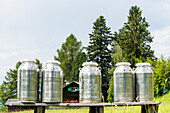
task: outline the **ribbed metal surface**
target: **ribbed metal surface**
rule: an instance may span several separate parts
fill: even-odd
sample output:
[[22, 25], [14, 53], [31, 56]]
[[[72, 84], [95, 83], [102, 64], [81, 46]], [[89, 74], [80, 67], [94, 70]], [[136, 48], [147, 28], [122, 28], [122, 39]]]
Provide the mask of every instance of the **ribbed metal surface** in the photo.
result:
[[139, 102], [146, 101], [153, 101], [154, 97], [153, 79], [153, 73], [150, 67], [149, 68], [150, 64], [146, 63], [139, 63], [138, 62], [137, 67], [135, 71], [136, 81], [136, 95], [137, 101], [141, 101]]
[[20, 67], [19, 66], [18, 75], [18, 87], [17, 85], [18, 90], [17, 88], [18, 98], [19, 100], [25, 102], [29, 101], [32, 102], [36, 102], [37, 98], [37, 78], [38, 80], [37, 75], [37, 67], [35, 63], [35, 61], [30, 61], [26, 60], [28, 61], [23, 61]]
[[52, 103], [57, 102], [62, 102], [63, 90], [63, 77], [61, 68], [59, 66], [59, 62], [53, 61], [48, 61], [47, 63], [46, 61], [46, 66], [44, 70], [43, 71], [42, 80], [43, 78], [43, 86], [42, 90], [43, 88], [42, 95], [42, 102]]
[[80, 102], [85, 102], [83, 103], [90, 102], [101, 102], [101, 74], [100, 70], [97, 66], [97, 63], [91, 62], [85, 62], [87, 63], [83, 63], [83, 67], [84, 66], [80, 71], [79, 78], [79, 86], [80, 90], [79, 92], [80, 98]]
[[133, 78], [133, 73], [131, 68], [130, 67], [130, 63], [124, 62], [120, 62], [122, 63], [117, 63], [117, 66], [114, 72], [114, 101], [117, 102], [132, 102], [134, 99], [134, 92], [133, 83], [134, 85], [133, 81], [134, 83]]

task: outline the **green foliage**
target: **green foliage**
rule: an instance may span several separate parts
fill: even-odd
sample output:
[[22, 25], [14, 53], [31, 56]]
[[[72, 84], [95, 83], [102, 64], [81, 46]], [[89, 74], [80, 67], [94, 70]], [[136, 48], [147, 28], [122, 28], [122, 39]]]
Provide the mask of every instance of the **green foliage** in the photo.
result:
[[42, 68], [42, 63], [39, 61], [41, 60], [35, 59], [36, 62], [34, 63], [38, 66], [39, 72], [39, 100], [41, 96], [41, 89], [40, 91], [41, 87], [41, 81], [42, 77], [41, 74], [42, 76], [41, 72]]
[[69, 82], [75, 81], [79, 81], [79, 68], [83, 66], [82, 65], [87, 59], [86, 54], [83, 52], [79, 52], [72, 64], [71, 77], [71, 81]]
[[66, 42], [63, 43], [60, 49], [57, 49], [57, 54], [58, 54], [57, 58], [55, 55], [54, 59], [57, 60], [59, 60], [61, 63], [61, 65], [60, 65], [63, 71], [64, 80], [70, 81], [71, 83], [71, 74], [73, 63], [76, 58], [78, 54], [78, 53], [82, 51], [81, 46], [81, 41], [78, 41], [76, 37], [72, 34], [68, 37], [67, 36]]
[[147, 22], [146, 21], [145, 16], [143, 19], [142, 14], [142, 12], [139, 7], [133, 5], [129, 11], [128, 21], [125, 24], [124, 22], [124, 26], [119, 30], [119, 33], [115, 32], [115, 36], [119, 44], [123, 51], [122, 53], [125, 58], [129, 62], [130, 62], [132, 67], [135, 67], [136, 60], [135, 59], [137, 58], [141, 60], [142, 61], [146, 61], [147, 59], [148, 58], [154, 60], [154, 51], [152, 51], [150, 45], [149, 45], [153, 40], [153, 38], [147, 28], [149, 27], [149, 23]]
[[165, 88], [169, 90], [170, 90], [170, 56], [167, 60], [167, 65], [165, 71], [166, 78], [165, 83]]
[[37, 59], [34, 60], [36, 61], [35, 64], [38, 65], [38, 68], [41, 73], [42, 65], [42, 63]]
[[93, 61], [97, 62], [100, 67], [101, 67], [102, 81], [102, 92], [106, 100], [107, 98], [107, 92], [109, 80], [110, 78], [107, 71], [111, 66], [110, 64], [111, 62], [111, 54], [110, 56], [111, 50], [107, 47], [112, 44], [111, 43], [113, 39], [112, 34], [109, 27], [106, 26], [106, 19], [102, 16], [98, 17], [100, 18], [95, 19], [97, 20], [93, 23], [93, 30], [91, 34], [89, 34], [90, 41], [88, 47], [86, 47], [87, 51], [88, 59], [89, 61]]
[[170, 71], [169, 64], [170, 66], [169, 62], [169, 58], [167, 62], [163, 56], [161, 56], [161, 57], [156, 63], [156, 65], [153, 70], [154, 74], [154, 92], [155, 96], [162, 96], [164, 94], [165, 88], [167, 88], [169, 84], [169, 80], [168, 82], [170, 76], [169, 74]]
[[4, 105], [3, 104], [0, 108], [0, 112], [8, 112], [8, 107]]
[[122, 50], [118, 43], [115, 41], [113, 41], [113, 45], [114, 49], [112, 53], [111, 54], [112, 59], [112, 63], [115, 67], [116, 65], [116, 63], [120, 62], [124, 62], [127, 60], [123, 57], [122, 52]]
[[111, 77], [109, 81], [109, 89], [107, 91], [108, 95], [107, 100], [109, 102], [113, 102], [114, 100], [114, 86], [113, 73], [116, 67], [116, 63], [121, 62], [125, 62], [126, 61], [124, 57], [122, 55], [122, 50], [116, 41], [113, 41], [113, 44], [114, 50], [112, 54], [111, 52], [112, 62], [114, 65], [111, 69], [108, 69], [109, 74]]
[[[7, 101], [6, 97], [9, 95], [5, 92], [7, 92], [7, 87], [4, 82], [3, 82], [0, 87], [0, 100], [2, 103], [2, 105], [5, 105], [5, 102]], [[5, 97], [5, 98], [4, 99], [4, 97]]]
[[18, 62], [16, 65], [15, 69], [12, 70], [11, 68], [10, 70], [5, 77], [5, 81], [3, 81], [2, 85], [0, 87], [0, 99], [2, 100], [0, 100], [3, 104], [3, 106], [8, 99], [13, 99], [17, 98], [17, 72], [19, 71], [17, 71], [19, 67], [21, 64], [21, 62]]
[[107, 100], [109, 102], [114, 102], [114, 86], [113, 73], [115, 69], [116, 68], [110, 68], [112, 69], [108, 69], [108, 71], [111, 76], [110, 80], [109, 81], [109, 87], [107, 91], [108, 95]]

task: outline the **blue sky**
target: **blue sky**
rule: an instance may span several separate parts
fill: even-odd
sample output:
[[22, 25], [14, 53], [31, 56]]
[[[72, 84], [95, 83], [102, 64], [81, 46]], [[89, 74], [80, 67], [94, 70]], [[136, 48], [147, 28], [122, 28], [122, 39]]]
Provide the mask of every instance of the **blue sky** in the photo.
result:
[[128, 12], [131, 6], [138, 5], [143, 12], [143, 17], [146, 17], [147, 23], [148, 21], [150, 25], [149, 29], [154, 39], [152, 44], [151, 42], [152, 49], [155, 50], [155, 54], [158, 58], [162, 53], [166, 58], [170, 56], [170, 0], [0, 0], [0, 83], [4, 80], [5, 72], [11, 68], [13, 69], [17, 61], [21, 61], [24, 59], [33, 59], [38, 58], [42, 62], [53, 59], [53, 56], [56, 55], [56, 50], [61, 47], [62, 44], [68, 36], [72, 33], [81, 41], [83, 46], [88, 46], [89, 38], [88, 34], [92, 31], [93, 22], [102, 14], [106, 19], [106, 24], [110, 27], [112, 32], [118, 31], [123, 25], [123, 23], [127, 21]]

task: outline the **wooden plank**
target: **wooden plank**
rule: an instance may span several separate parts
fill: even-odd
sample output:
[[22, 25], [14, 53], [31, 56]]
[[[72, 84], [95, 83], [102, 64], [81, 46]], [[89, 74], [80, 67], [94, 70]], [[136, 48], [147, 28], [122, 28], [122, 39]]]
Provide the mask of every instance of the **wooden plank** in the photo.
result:
[[18, 101], [14, 100], [10, 101], [10, 98], [6, 104], [8, 106], [65, 106], [80, 107], [84, 107], [99, 106], [135, 106], [150, 105], [157, 105], [162, 103], [160, 101], [152, 102], [123, 102], [107, 103], [50, 103], [52, 104], [48, 103], [22, 103]]

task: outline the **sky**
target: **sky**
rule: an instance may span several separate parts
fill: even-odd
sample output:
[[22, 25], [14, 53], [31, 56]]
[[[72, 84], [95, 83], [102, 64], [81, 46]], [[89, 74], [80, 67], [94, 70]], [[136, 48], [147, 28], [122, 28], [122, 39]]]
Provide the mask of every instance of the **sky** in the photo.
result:
[[81, 41], [83, 46], [87, 46], [89, 42], [89, 36], [88, 34], [92, 32], [92, 28], [93, 24], [97, 18], [101, 15], [105, 17], [107, 26], [111, 27], [111, 31], [114, 32], [119, 30], [127, 20], [128, 13], [131, 6], [137, 5], [142, 11], [142, 15], [150, 25], [149, 30], [154, 38], [151, 44], [152, 50], [156, 51], [155, 52], [155, 56], [158, 57], [163, 54], [166, 59], [170, 56], [170, 0], [0, 0], [0, 85], [4, 79], [5, 74], [10, 68], [14, 70], [16, 62], [26, 59], [33, 59], [37, 58], [43, 63], [48, 60], [52, 60], [56, 54], [56, 50], [60, 48], [62, 44], [65, 40], [71, 33], [75, 35], [78, 40]]

